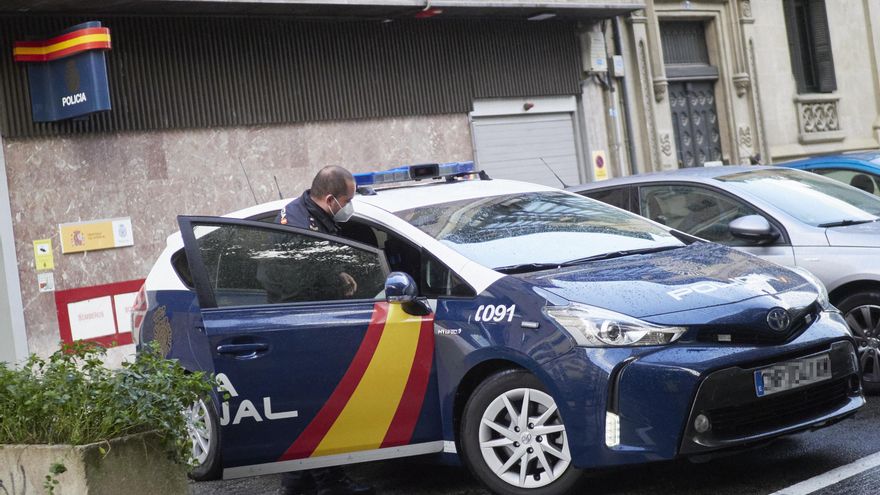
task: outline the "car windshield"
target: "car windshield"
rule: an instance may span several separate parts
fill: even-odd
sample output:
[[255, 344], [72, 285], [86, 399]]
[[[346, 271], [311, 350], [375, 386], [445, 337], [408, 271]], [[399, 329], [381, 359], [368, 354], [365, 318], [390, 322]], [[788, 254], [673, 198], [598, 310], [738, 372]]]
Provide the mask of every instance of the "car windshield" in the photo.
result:
[[681, 242], [665, 230], [639, 217], [590, 199], [561, 192], [536, 192], [486, 197], [450, 202], [397, 212], [398, 216], [467, 257], [485, 266], [497, 269], [508, 269], [512, 272], [523, 271], [510, 268], [531, 265], [538, 269], [545, 265], [585, 262], [585, 258], [603, 257], [612, 253], [624, 255], [631, 251], [648, 251], [683, 246]]
[[796, 170], [784, 169], [761, 169], [717, 177], [717, 180], [730, 184], [731, 188], [743, 191], [761, 199], [803, 222], [813, 226], [834, 226], [868, 222], [876, 220], [880, 217], [880, 198], [828, 178]]

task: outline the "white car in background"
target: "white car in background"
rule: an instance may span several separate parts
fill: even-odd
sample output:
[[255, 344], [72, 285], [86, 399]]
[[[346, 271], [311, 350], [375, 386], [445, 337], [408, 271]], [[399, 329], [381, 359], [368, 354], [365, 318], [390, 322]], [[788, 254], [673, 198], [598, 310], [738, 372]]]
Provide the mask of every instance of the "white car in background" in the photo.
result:
[[816, 275], [826, 285], [832, 303], [842, 311], [859, 344], [864, 387], [867, 392], [880, 393], [880, 221], [880, 198], [856, 188], [822, 176], [788, 168], [753, 166], [724, 166], [720, 167], [693, 168], [627, 177], [570, 187], [569, 190], [641, 215], [680, 231], [711, 241], [731, 246], [779, 264], [804, 268]]

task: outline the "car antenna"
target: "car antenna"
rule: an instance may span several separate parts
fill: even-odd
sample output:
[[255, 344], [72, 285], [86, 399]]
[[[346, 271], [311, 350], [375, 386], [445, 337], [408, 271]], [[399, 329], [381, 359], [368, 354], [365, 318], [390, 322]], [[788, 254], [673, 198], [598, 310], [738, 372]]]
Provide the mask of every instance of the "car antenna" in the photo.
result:
[[255, 204], [259, 204], [259, 202], [256, 197], [255, 193], [253, 189], [245, 168], [242, 161], [240, 157], [237, 158], [239, 162], [247, 183], [251, 192], [255, 202]]
[[557, 174], [547, 163], [543, 158], [544, 157], [539, 157], [540, 160], [557, 179], [563, 186], [563, 188], [567, 188], [569, 187]]
[[279, 199], [283, 199], [282, 192], [281, 194], [280, 188], [277, 181], [277, 177], [274, 175], [273, 174], [273, 179], [275, 183], [276, 187], [276, 191], [277, 190], [279, 195]]

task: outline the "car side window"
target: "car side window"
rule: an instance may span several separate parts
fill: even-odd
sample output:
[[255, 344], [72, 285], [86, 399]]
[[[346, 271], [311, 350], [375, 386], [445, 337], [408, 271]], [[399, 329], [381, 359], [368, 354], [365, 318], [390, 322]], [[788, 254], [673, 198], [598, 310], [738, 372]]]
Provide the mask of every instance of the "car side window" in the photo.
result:
[[745, 204], [728, 197], [716, 191], [702, 187], [683, 185], [659, 185], [639, 187], [639, 200], [642, 215], [670, 227], [707, 240], [728, 245], [749, 245], [748, 241], [734, 237], [729, 230], [729, 222], [742, 216], [759, 214], [756, 210]]
[[588, 197], [603, 202], [622, 209], [632, 211], [629, 199], [629, 188], [624, 187], [624, 188], [607, 189], [598, 191], [591, 191], [584, 194]]
[[389, 266], [392, 271], [400, 271], [409, 274], [419, 286], [419, 295], [431, 298], [443, 296], [466, 297], [475, 297], [475, 291], [454, 272], [432, 255], [395, 235], [384, 231], [379, 231], [378, 235]]
[[456, 297], [475, 297], [475, 291], [454, 272], [432, 255], [423, 251], [422, 262], [422, 285], [421, 289], [422, 295], [429, 297], [451, 296]]
[[380, 296], [384, 288], [385, 270], [378, 253], [357, 248], [343, 243], [299, 233], [239, 225], [195, 226], [194, 231], [198, 246], [218, 307], [354, 299], [372, 299]]
[[840, 169], [815, 169], [813, 171], [819, 174], [850, 185], [875, 195], [880, 195], [880, 184], [878, 184], [878, 177], [872, 174], [859, 171]]

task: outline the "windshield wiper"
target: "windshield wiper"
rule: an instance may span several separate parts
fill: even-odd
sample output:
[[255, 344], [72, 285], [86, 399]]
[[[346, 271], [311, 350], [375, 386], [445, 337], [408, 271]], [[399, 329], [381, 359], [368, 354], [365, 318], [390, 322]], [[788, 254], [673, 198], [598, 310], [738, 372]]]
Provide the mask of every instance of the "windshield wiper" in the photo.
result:
[[494, 270], [502, 273], [509, 274], [526, 273], [536, 271], [558, 268], [564, 266], [562, 263], [523, 263], [525, 264], [520, 264], [498, 267], [494, 268]]
[[817, 226], [823, 228], [834, 227], [854, 225], [874, 222], [879, 219], [865, 220], [859, 220], [845, 219], [839, 221], [820, 224]]
[[639, 254], [648, 254], [680, 248], [684, 246], [663, 246], [659, 247], [645, 248], [640, 249], [624, 250], [599, 254], [583, 258], [572, 260], [564, 263], [560, 266], [571, 266], [593, 261], [610, 259]]
[[564, 262], [550, 263], [528, 263], [497, 267], [493, 269], [497, 271], [506, 274], [511, 274], [524, 273], [573, 266], [592, 261], [622, 257], [631, 255], [642, 254], [647, 254], [681, 248], [682, 246], [662, 246], [657, 247], [626, 250], [604, 253], [577, 259]]

